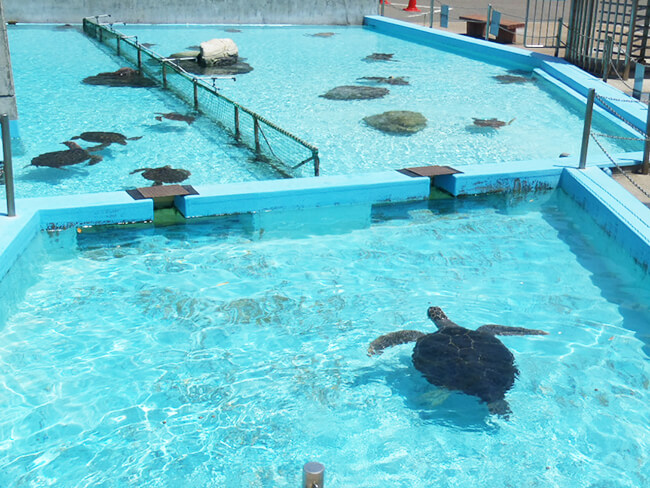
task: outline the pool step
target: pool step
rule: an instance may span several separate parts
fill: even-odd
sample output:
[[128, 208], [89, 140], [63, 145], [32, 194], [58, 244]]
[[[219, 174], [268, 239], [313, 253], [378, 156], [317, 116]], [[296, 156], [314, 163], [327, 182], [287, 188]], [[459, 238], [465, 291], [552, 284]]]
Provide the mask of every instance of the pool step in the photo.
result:
[[199, 193], [190, 185], [156, 185], [154, 186], [138, 188], [125, 191], [135, 200], [148, 199], [153, 199], [154, 203], [154, 209], [165, 208], [171, 208], [174, 204], [174, 198], [177, 196], [198, 195]]

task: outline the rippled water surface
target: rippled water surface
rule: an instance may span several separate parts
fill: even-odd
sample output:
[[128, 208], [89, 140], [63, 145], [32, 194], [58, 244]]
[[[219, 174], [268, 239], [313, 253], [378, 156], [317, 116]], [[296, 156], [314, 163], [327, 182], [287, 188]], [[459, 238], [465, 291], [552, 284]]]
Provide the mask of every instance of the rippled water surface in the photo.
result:
[[[348, 207], [200, 221], [191, 225], [74, 230], [42, 236], [0, 284], [1, 369], [0, 486], [143, 486], [247, 486], [292, 487], [300, 484], [302, 464], [313, 459], [324, 463], [330, 486], [453, 487], [636, 487], [648, 485], [648, 441], [650, 284], [648, 275], [619, 255], [618, 248], [560, 191], [511, 199], [481, 198], [392, 207]], [[547, 330], [548, 336], [502, 337], [516, 359], [521, 374], [506, 397], [513, 412], [509, 419], [489, 415], [486, 406], [465, 394], [445, 392], [428, 384], [411, 364], [412, 345], [395, 346], [378, 357], [367, 357], [367, 345], [380, 334], [401, 329], [435, 330], [425, 315], [429, 305], [440, 305], [452, 320], [470, 328], [491, 322]]]

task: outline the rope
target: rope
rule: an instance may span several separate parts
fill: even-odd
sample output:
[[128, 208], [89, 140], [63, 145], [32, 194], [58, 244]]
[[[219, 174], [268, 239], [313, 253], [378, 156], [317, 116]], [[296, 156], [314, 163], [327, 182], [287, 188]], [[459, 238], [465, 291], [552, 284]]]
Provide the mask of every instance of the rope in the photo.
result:
[[597, 138], [595, 133], [591, 132], [591, 136], [599, 147], [607, 157], [616, 167], [624, 177], [644, 195], [650, 199], [650, 193], [647, 192], [626, 174], [623, 170], [615, 160], [606, 150]]
[[635, 130], [640, 133], [645, 137], [647, 137], [647, 134], [645, 132], [634, 125], [616, 111], [612, 106], [608, 104], [602, 96], [596, 94], [595, 96], [603, 105], [607, 109], [614, 115], [626, 124]]
[[638, 141], [650, 141], [650, 138], [639, 138], [627, 137], [611, 135], [600, 133], [593, 133], [598, 136], [602, 137], [621, 140]]

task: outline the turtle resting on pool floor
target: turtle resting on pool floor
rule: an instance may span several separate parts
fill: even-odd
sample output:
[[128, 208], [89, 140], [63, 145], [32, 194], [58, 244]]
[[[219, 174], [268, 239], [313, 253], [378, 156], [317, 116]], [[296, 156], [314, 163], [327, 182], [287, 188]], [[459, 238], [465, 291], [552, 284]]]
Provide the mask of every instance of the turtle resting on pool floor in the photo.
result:
[[80, 147], [79, 145], [71, 141], [66, 141], [62, 143], [68, 147], [68, 150], [56, 151], [42, 154], [36, 157], [31, 160], [31, 165], [36, 166], [58, 168], [78, 164], [83, 162], [89, 159], [89, 165], [93, 165], [103, 160], [103, 157], [96, 155], [91, 155], [89, 151]]
[[510, 125], [515, 119], [514, 118], [507, 122], [502, 121], [495, 118], [483, 119], [473, 118], [473, 125], [480, 127], [485, 127], [497, 129], [504, 126]]
[[154, 182], [152, 186], [158, 186], [164, 183], [178, 183], [184, 181], [191, 175], [190, 171], [183, 169], [177, 169], [167, 165], [166, 166], [155, 168], [142, 168], [134, 170], [130, 174], [141, 172], [144, 178]]
[[511, 412], [504, 397], [506, 392], [512, 387], [519, 372], [514, 363], [514, 356], [495, 335], [547, 335], [546, 331], [490, 324], [484, 325], [475, 330], [466, 329], [451, 321], [439, 307], [429, 307], [428, 316], [439, 329], [433, 333], [425, 333], [413, 330], [403, 330], [380, 336], [371, 343], [368, 350], [369, 355], [381, 354], [387, 347], [416, 341], [412, 356], [413, 365], [424, 375], [426, 380], [437, 386], [475, 396], [486, 403], [491, 413], [506, 416]]

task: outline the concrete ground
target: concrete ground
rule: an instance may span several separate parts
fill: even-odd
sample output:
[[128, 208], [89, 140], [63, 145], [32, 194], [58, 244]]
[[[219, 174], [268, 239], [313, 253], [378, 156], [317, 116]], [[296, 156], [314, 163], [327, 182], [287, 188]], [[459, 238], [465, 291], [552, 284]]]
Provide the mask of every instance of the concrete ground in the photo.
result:
[[[439, 10], [441, 4], [440, 0], [435, 0], [434, 7], [433, 28], [465, 35], [466, 29], [466, 22], [457, 20], [460, 15], [477, 14], [487, 15], [487, 3], [483, 6], [475, 0], [454, 0], [450, 16], [449, 27], [445, 29], [441, 28]], [[398, 0], [384, 5], [384, 15], [388, 17], [414, 23], [422, 26], [429, 27], [431, 22], [431, 2], [426, 0], [416, 0], [416, 7], [421, 11], [417, 12], [408, 12], [403, 9], [409, 5], [409, 0]], [[643, 203], [650, 208], [650, 175], [637, 174], [630, 168], [625, 170], [625, 175], [615, 171], [613, 176], [622, 186]], [[501, 11], [503, 19], [524, 21], [526, 17], [526, 2], [521, 0], [503, 0], [492, 3], [493, 8]], [[631, 95], [634, 79], [623, 81], [613, 74], [607, 82], [623, 92]], [[524, 49], [532, 50], [549, 55], [554, 55], [554, 49], [536, 47], [532, 48], [523, 46], [523, 29], [518, 29], [514, 46]], [[643, 89], [642, 100], [647, 103], [650, 92], [650, 78], [646, 78]], [[562, 49], [559, 56], [563, 54]]]

